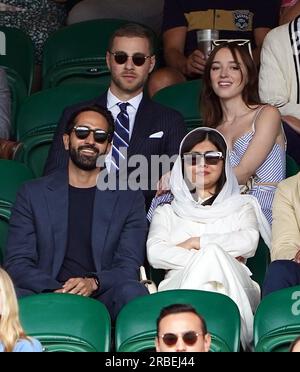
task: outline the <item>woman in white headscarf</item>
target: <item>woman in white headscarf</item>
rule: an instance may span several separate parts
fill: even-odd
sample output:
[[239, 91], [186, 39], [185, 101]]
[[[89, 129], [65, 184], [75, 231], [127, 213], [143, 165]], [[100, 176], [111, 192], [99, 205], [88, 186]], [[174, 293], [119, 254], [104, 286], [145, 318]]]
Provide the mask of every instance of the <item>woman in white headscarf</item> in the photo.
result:
[[196, 289], [217, 292], [227, 295], [235, 301], [240, 311], [242, 322], [241, 340], [244, 348], [248, 348], [252, 340], [253, 314], [260, 300], [260, 292], [259, 285], [250, 279], [251, 273], [244, 263], [246, 259], [254, 256], [257, 248], [260, 233], [269, 247], [270, 243], [270, 227], [260, 208], [256, 198], [249, 195], [240, 195], [238, 183], [230, 165], [227, 146], [225, 139], [217, 130], [209, 128], [198, 128], [188, 134], [181, 143], [179, 156], [172, 170], [170, 184], [174, 199], [172, 203], [158, 207], [155, 211], [150, 228], [147, 244], [148, 261], [154, 268], [167, 270], [165, 278], [159, 285], [159, 291], [178, 289]]

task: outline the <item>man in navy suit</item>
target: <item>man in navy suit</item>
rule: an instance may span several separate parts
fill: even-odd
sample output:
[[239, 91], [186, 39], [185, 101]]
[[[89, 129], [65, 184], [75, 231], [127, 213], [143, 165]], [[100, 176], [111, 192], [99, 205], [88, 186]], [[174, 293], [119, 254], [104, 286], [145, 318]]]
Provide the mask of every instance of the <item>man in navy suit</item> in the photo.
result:
[[[107, 107], [112, 113], [115, 120], [120, 112], [119, 103], [128, 103], [127, 110], [129, 117], [129, 144], [127, 154], [128, 158], [137, 154], [143, 155], [147, 158], [148, 164], [151, 164], [151, 155], [167, 155], [171, 157], [178, 153], [180, 143], [186, 132], [185, 124], [182, 116], [176, 111], [158, 104], [143, 95], [143, 89], [148, 78], [155, 65], [154, 47], [151, 33], [143, 27], [135, 24], [128, 24], [116, 31], [113, 35], [110, 42], [106, 57], [107, 66], [111, 72], [111, 83], [107, 93], [89, 102], [89, 104], [96, 103]], [[67, 122], [73, 111], [83, 105], [87, 102], [66, 108], [60, 121], [49, 154], [44, 173], [48, 174], [58, 167], [65, 167], [67, 163], [67, 154], [63, 149], [62, 136]], [[158, 180], [154, 180], [149, 173], [148, 178], [149, 189], [144, 192], [147, 210], [149, 207], [152, 199], [155, 195], [155, 190], [151, 190], [150, 182], [155, 185]], [[117, 122], [116, 124], [116, 133], [118, 133]], [[162, 171], [157, 176], [162, 177]]]
[[109, 111], [99, 105], [80, 107], [69, 119], [63, 137], [64, 146], [69, 156], [68, 168], [58, 170], [50, 175], [26, 183], [20, 190], [12, 213], [6, 250], [5, 267], [13, 279], [19, 297], [32, 294], [47, 292], [68, 293], [97, 298], [107, 306], [114, 319], [123, 305], [135, 297], [147, 294], [145, 287], [138, 281], [139, 267], [144, 263], [147, 228], [143, 195], [141, 191], [100, 190], [95, 186], [102, 170], [96, 167], [98, 157], [109, 152], [114, 131], [114, 120]]

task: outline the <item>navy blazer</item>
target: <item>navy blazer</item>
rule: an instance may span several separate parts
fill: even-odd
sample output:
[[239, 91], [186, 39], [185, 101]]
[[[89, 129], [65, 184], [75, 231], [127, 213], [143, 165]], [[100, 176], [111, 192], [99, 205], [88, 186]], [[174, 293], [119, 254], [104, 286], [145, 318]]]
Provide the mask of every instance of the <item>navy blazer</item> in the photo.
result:
[[[180, 113], [172, 109], [159, 104], [148, 98], [144, 95], [137, 112], [134, 125], [132, 136], [130, 140], [128, 151], [128, 157], [138, 154], [144, 155], [150, 164], [151, 155], [167, 155], [170, 157], [178, 153], [180, 144], [187, 132], [184, 120]], [[44, 173], [47, 174], [58, 168], [66, 167], [68, 163], [68, 153], [64, 148], [62, 138], [67, 124], [73, 112], [81, 107], [89, 105], [96, 104], [107, 107], [107, 92], [103, 95], [92, 100], [73, 105], [66, 108], [58, 125], [45, 167]], [[155, 194], [155, 191], [144, 191], [147, 207], [149, 207], [152, 198]], [[164, 133], [162, 138], [149, 138], [150, 135], [161, 131]], [[149, 170], [148, 181], [151, 182], [150, 165]], [[159, 180], [151, 180], [155, 184]], [[162, 176], [161, 171], [158, 176]]]
[[[18, 296], [51, 291], [61, 288], [61, 284], [56, 279], [61, 269], [67, 248], [69, 188], [68, 175], [67, 170], [59, 170], [48, 176], [28, 182], [19, 191], [11, 216], [4, 266], [12, 278], [17, 290]], [[128, 279], [138, 280], [139, 268], [144, 263], [147, 228], [143, 194], [139, 191], [101, 191], [97, 189], [95, 195], [92, 234], [92, 250], [97, 276], [100, 282], [100, 295], [118, 283]]]

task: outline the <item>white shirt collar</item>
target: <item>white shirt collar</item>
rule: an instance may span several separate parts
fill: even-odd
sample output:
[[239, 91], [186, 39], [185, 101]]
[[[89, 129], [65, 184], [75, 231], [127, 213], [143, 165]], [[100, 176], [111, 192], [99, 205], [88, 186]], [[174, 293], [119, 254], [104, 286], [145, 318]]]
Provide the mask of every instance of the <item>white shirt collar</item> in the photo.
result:
[[[118, 104], [118, 103], [123, 102], [112, 93], [110, 89], [108, 89], [107, 98], [107, 109], [110, 110], [115, 106], [119, 105]], [[136, 96], [127, 101], [126, 102], [130, 104], [130, 106], [134, 108], [137, 112], [140, 103], [143, 97], [143, 91]]]

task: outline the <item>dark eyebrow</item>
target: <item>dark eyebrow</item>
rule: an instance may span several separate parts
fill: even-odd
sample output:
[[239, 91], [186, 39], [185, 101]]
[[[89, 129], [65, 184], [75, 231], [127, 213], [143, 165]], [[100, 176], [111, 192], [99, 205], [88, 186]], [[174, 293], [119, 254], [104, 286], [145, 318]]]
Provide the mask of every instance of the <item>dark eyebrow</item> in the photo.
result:
[[[233, 61], [229, 61], [230, 64], [242, 65], [241, 64], [240, 62]], [[219, 61], [213, 61], [212, 64], [221, 64], [221, 62]]]

